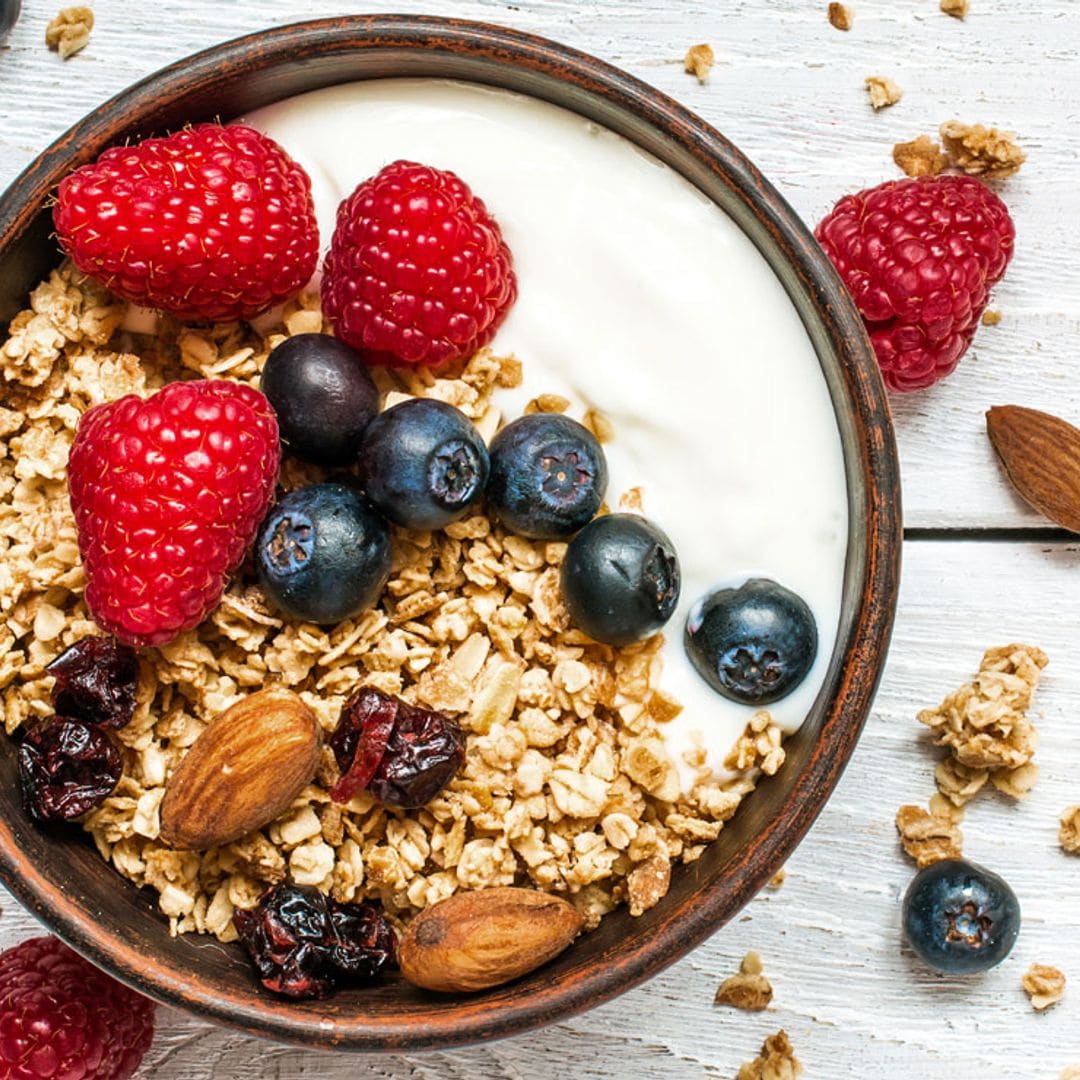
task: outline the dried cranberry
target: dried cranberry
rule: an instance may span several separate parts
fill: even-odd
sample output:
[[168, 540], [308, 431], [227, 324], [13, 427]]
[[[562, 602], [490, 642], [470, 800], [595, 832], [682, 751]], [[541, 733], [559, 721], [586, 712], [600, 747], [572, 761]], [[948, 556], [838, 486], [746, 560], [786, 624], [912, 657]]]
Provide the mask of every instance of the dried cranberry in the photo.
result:
[[236, 928], [253, 961], [264, 988], [291, 998], [325, 997], [344, 979], [371, 979], [394, 958], [395, 934], [381, 913], [371, 903], [339, 904], [312, 887], [283, 882], [266, 892], [252, 911], [237, 910], [233, 915]]
[[101, 804], [114, 789], [122, 773], [121, 756], [108, 735], [98, 727], [67, 717], [54, 717], [37, 725], [26, 737], [19, 748], [17, 757], [19, 781], [27, 811], [36, 820], [49, 822], [73, 820]]
[[414, 707], [402, 701], [398, 709], [398, 718], [384, 754], [368, 787], [372, 794], [383, 803], [408, 809], [422, 807], [436, 797], [460, 769], [465, 757], [465, 736], [456, 721], [439, 713]]
[[346, 803], [359, 791], [368, 785], [384, 754], [398, 714], [398, 700], [375, 689], [365, 687], [354, 693], [343, 708], [338, 724], [328, 742], [343, 774], [329, 794], [335, 802]]
[[454, 720], [439, 713], [419, 708], [370, 687], [360, 689], [347, 703], [329, 742], [343, 776], [330, 792], [333, 801], [346, 802], [358, 791], [366, 787], [382, 802], [404, 808], [417, 808], [431, 801], [455, 775], [463, 763], [465, 751], [465, 736]]
[[52, 701], [57, 714], [74, 717], [109, 728], [121, 728], [131, 720], [134, 711], [137, 680], [139, 672], [137, 654], [133, 648], [106, 637], [86, 637], [75, 643], [49, 664], [46, 669], [56, 680], [52, 693]]

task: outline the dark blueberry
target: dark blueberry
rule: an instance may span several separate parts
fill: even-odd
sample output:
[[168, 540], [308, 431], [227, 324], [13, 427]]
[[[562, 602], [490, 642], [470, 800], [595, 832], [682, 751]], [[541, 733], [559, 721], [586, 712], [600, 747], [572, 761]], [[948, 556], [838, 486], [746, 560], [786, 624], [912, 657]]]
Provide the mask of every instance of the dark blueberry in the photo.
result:
[[510, 531], [534, 539], [556, 539], [568, 537], [586, 525], [598, 512], [606, 492], [608, 478], [607, 463], [599, 442], [584, 426], [563, 415], [538, 413], [521, 417], [506, 425], [495, 437], [491, 445], [491, 475], [488, 487], [488, 504]]
[[269, 598], [290, 618], [328, 625], [346, 619], [376, 603], [389, 576], [391, 561], [389, 528], [386, 522], [359, 493], [341, 484], [325, 483], [298, 489], [284, 496], [264, 520], [255, 545], [258, 579]]
[[715, 690], [729, 699], [753, 705], [767, 704], [783, 698], [800, 684], [814, 663], [818, 644], [815, 620], [807, 604], [794, 593], [769, 579], [751, 579], [737, 589], [722, 589], [708, 595], [695, 605], [686, 621], [685, 648], [696, 669]]
[[0, 41], [3, 41], [14, 27], [19, 17], [21, 10], [21, 0], [0, 0]]
[[949, 859], [935, 862], [921, 870], [913, 879], [904, 898], [902, 916], [905, 936], [913, 949], [930, 967], [947, 974], [971, 974], [984, 971], [1001, 962], [1011, 951], [1020, 930], [1021, 914], [1017, 897], [1004, 879], [985, 868], [961, 859]]
[[489, 471], [489, 453], [477, 429], [461, 411], [441, 401], [415, 398], [391, 407], [376, 417], [365, 432], [361, 449], [361, 473], [367, 498], [390, 520], [404, 527], [422, 530], [438, 529], [464, 516], [483, 494]]
[[342, 775], [330, 794], [335, 801], [346, 802], [358, 791], [366, 787], [376, 799], [386, 804], [408, 809], [423, 807], [438, 795], [460, 769], [465, 757], [465, 737], [457, 721], [440, 713], [417, 707], [370, 687], [365, 687], [355, 693], [345, 705], [337, 726], [329, 741]]
[[67, 821], [77, 818], [98, 806], [111, 794], [122, 774], [122, 758], [108, 735], [99, 727], [80, 720], [57, 716], [41, 722], [31, 730], [19, 747], [17, 757], [18, 774], [25, 807], [34, 819], [45, 822]]
[[306, 460], [326, 465], [342, 465], [356, 460], [364, 431], [378, 411], [379, 394], [367, 369], [356, 352], [334, 337], [309, 332], [288, 338], [272, 350], [265, 363], [260, 386], [276, 413], [282, 441], [289, 451]]
[[134, 649], [111, 638], [86, 637], [73, 644], [48, 665], [46, 669], [56, 679], [52, 694], [52, 702], [56, 713], [112, 728], [121, 728], [131, 720], [135, 706], [135, 698], [139, 669], [137, 655]]
[[371, 980], [394, 959], [396, 940], [392, 929], [377, 908], [368, 903], [338, 903], [312, 887], [283, 882], [266, 892], [253, 910], [236, 909], [233, 916], [237, 931], [252, 960], [264, 988], [295, 999], [324, 997], [345, 980]]
[[596, 641], [618, 646], [627, 645], [656, 633], [669, 620], [677, 605], [680, 591], [680, 569], [674, 547], [666, 534], [646, 519], [633, 514], [611, 514], [595, 519], [584, 527], [569, 544], [561, 570], [562, 595], [573, 623]]

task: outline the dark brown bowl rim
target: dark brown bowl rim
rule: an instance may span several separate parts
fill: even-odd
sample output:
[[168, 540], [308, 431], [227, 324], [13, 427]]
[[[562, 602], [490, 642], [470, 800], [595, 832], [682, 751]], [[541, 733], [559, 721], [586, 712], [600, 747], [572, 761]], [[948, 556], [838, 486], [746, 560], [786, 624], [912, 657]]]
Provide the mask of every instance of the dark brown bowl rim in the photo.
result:
[[105, 933], [77, 898], [56, 887], [20, 851], [10, 824], [0, 818], [0, 877], [13, 894], [63, 939], [104, 969], [157, 1000], [246, 1031], [304, 1045], [353, 1050], [393, 1050], [446, 1047], [520, 1033], [608, 1001], [685, 955], [737, 912], [788, 859], [824, 805], [853, 750], [872, 703], [891, 633], [899, 580], [901, 522], [898, 466], [886, 396], [863, 325], [844, 287], [804, 224], [740, 151], [696, 115], [643, 82], [594, 57], [537, 36], [476, 22], [435, 17], [380, 15], [316, 20], [262, 31], [209, 48], [158, 71], [94, 110], [45, 150], [0, 199], [0, 251], [22, 235], [63, 173], [95, 156], [123, 130], [153, 130], [156, 104], [213, 79], [213, 73], [269, 60], [356, 49], [432, 50], [486, 58], [573, 83], [593, 96], [636, 115], [690, 153], [701, 167], [717, 175], [739, 198], [775, 244], [772, 256], [790, 267], [820, 319], [818, 347], [834, 354], [851, 415], [844, 445], [849, 477], [857, 470], [866, 483], [856, 512], [862, 529], [848, 549], [865, 568], [843, 655], [826, 681], [835, 687], [812, 757], [747, 856], [667, 916], [647, 942], [627, 948], [616, 964], [593, 965], [578, 977], [509, 1001], [437, 1000], [422, 1021], [335, 1021], [330, 1029], [290, 1010], [287, 1002], [254, 996], [249, 1006], [209, 995], [194, 972], [174, 970], [139, 953], [117, 933]]

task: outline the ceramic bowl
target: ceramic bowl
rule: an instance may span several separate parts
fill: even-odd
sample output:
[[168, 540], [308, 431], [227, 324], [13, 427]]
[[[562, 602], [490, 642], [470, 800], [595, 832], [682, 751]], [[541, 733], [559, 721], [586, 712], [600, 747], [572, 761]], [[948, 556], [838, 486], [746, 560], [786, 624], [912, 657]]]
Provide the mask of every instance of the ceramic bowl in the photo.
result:
[[839, 280], [804, 225], [755, 167], [723, 136], [669, 97], [597, 59], [543, 39], [473, 22], [380, 15], [327, 20], [277, 28], [218, 46], [165, 68], [103, 105], [47, 148], [0, 200], [0, 321], [22, 307], [28, 290], [59, 261], [46, 202], [62, 177], [109, 146], [209, 118], [234, 116], [299, 93], [347, 81], [394, 76], [426, 76], [474, 81], [532, 95], [580, 114], [625, 136], [685, 176], [737, 222], [767, 259], [795, 303], [816, 349], [835, 406], [846, 460], [850, 531], [840, 628], [824, 687], [803, 728], [787, 743], [788, 759], [778, 775], [763, 782], [697, 862], [676, 868], [668, 896], [639, 919], [620, 908], [548, 966], [507, 986], [458, 999], [426, 994], [393, 977], [372, 988], [340, 992], [326, 1002], [289, 1002], [259, 990], [239, 948], [192, 935], [172, 940], [150, 897], [116, 875], [77, 830], [42, 830], [27, 819], [17, 793], [14, 744], [0, 736], [0, 879], [41, 921], [97, 964], [146, 994], [216, 1022], [286, 1041], [327, 1048], [381, 1050], [443, 1047], [508, 1035], [562, 1019], [621, 994], [685, 954], [734, 916], [787, 860], [828, 798], [856, 744], [883, 666], [896, 602], [901, 538], [897, 463], [886, 398], [862, 324]]

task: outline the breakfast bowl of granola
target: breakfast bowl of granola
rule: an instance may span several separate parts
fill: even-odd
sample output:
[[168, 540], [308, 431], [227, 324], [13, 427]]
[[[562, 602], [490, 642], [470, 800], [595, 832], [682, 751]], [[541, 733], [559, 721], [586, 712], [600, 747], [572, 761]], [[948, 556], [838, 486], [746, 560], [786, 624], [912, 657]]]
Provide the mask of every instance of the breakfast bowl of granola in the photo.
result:
[[104, 105], [45, 151], [0, 200], [0, 310], [5, 397], [0, 412], [0, 879], [29, 909], [84, 955], [142, 992], [215, 1021], [287, 1041], [354, 1051], [447, 1046], [524, 1031], [611, 999], [680, 957], [733, 916], [783, 866], [827, 799], [857, 741], [883, 665], [896, 601], [900, 543], [899, 482], [886, 398], [859, 315], [809, 232], [753, 166], [716, 131], [659, 92], [592, 58], [527, 34], [455, 20], [378, 15], [298, 24], [232, 41], [167, 68]]

